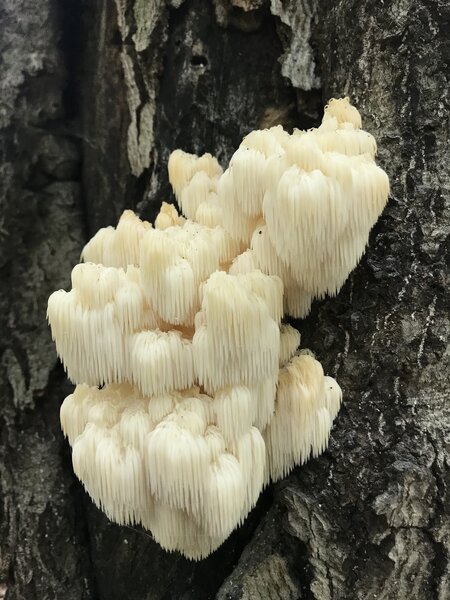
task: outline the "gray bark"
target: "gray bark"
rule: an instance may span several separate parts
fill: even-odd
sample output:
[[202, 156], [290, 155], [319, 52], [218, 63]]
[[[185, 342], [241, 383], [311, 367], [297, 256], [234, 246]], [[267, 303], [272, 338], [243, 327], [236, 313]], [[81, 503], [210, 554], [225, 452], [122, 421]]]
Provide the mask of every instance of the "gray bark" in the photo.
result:
[[[450, 598], [450, 425], [445, 278], [448, 246], [449, 43], [450, 8], [446, 0], [330, 0], [216, 0], [214, 4], [197, 0], [84, 0], [3, 0], [0, 9], [1, 148], [0, 293], [0, 598], [21, 599], [306, 599], [446, 600]], [[59, 430], [58, 407], [71, 388], [58, 364], [45, 320], [46, 299], [53, 290], [68, 286], [70, 271], [85, 241], [98, 227], [113, 223], [127, 206], [152, 220], [162, 200], [172, 199], [166, 172], [168, 153], [178, 147], [198, 153], [210, 151], [225, 165], [243, 135], [254, 128], [280, 123], [305, 128], [318, 123], [324, 100], [347, 93], [362, 114], [365, 128], [378, 138], [379, 162], [391, 177], [391, 201], [372, 233], [368, 251], [337, 297], [315, 303], [310, 317], [299, 323], [304, 345], [311, 348], [343, 388], [345, 400], [327, 452], [266, 491], [244, 525], [211, 558], [196, 564], [162, 551], [144, 531], [116, 526], [94, 507], [71, 472], [70, 451]]]

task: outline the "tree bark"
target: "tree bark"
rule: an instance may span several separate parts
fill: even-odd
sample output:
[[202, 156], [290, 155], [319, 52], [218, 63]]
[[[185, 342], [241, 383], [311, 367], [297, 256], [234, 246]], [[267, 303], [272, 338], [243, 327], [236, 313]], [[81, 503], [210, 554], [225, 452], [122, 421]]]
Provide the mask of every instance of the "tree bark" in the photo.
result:
[[[188, 599], [445, 600], [450, 598], [450, 424], [445, 276], [448, 253], [449, 32], [450, 8], [446, 0], [330, 0], [214, 0], [95, 0], [4, 0], [0, 8], [1, 149], [0, 294], [0, 499], [0, 599]], [[45, 319], [47, 295], [67, 285], [83, 244], [100, 226], [114, 224], [125, 207], [152, 221], [162, 200], [172, 200], [166, 169], [169, 152], [178, 147], [195, 153], [212, 152], [224, 166], [242, 138], [251, 129], [279, 124], [304, 128], [318, 124], [326, 99], [348, 94], [379, 144], [378, 163], [389, 173], [392, 189], [389, 204], [371, 235], [368, 250], [338, 296], [314, 303], [311, 315], [299, 324], [303, 346], [310, 347], [345, 392], [328, 451], [265, 492], [243, 526], [212, 556], [197, 564], [164, 552], [144, 531], [115, 525], [94, 507], [71, 471], [70, 450], [59, 429], [58, 406], [71, 389], [57, 360]]]

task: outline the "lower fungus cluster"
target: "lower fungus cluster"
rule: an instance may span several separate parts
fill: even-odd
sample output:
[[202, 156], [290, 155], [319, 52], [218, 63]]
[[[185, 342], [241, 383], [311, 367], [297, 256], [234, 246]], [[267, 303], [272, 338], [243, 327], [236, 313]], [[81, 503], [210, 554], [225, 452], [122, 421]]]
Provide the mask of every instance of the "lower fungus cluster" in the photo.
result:
[[83, 249], [83, 262], [72, 270], [72, 291], [59, 290], [49, 297], [48, 316], [58, 354], [76, 388], [61, 406], [61, 425], [73, 449], [73, 468], [96, 504], [113, 520], [121, 524], [142, 524], [166, 550], [179, 551], [191, 559], [201, 559], [216, 549], [243, 520], [255, 504], [264, 485], [283, 477], [295, 466], [325, 450], [333, 421], [341, 404], [341, 389], [309, 352], [299, 351], [300, 333], [282, 320], [284, 314], [302, 318], [309, 310], [313, 297], [336, 293], [360, 258], [372, 227], [387, 200], [389, 186], [385, 173], [374, 164], [375, 141], [362, 129], [358, 112], [345, 99], [330, 101], [319, 129], [289, 135], [280, 127], [253, 132], [245, 138], [224, 172], [210, 154], [199, 158], [176, 150], [169, 160], [169, 177], [184, 217], [172, 205], [164, 204], [153, 226], [126, 210], [116, 228], [101, 229]]

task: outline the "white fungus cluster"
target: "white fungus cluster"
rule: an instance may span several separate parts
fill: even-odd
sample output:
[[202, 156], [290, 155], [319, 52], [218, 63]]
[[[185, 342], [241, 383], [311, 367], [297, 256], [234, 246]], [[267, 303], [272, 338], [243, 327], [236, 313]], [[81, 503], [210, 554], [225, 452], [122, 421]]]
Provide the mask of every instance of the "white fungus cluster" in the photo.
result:
[[360, 258], [366, 246], [370, 230], [384, 208], [389, 192], [389, 183], [386, 173], [375, 164], [376, 142], [370, 134], [361, 130], [361, 119], [356, 109], [349, 104], [347, 99], [329, 101], [321, 126], [305, 132], [296, 130], [291, 136], [279, 126], [262, 131], [251, 132], [243, 141], [217, 185], [219, 201], [223, 208], [223, 227], [234, 237], [251, 248], [245, 255], [238, 258], [236, 268], [241, 272], [256, 267], [268, 274], [277, 274], [282, 278], [285, 288], [285, 309], [287, 314], [296, 317], [303, 317], [308, 313], [313, 298], [337, 293]]
[[212, 155], [197, 157], [175, 150], [169, 161], [169, 177], [182, 213], [164, 203], [153, 226], [126, 210], [116, 228], [102, 228], [83, 249], [83, 262], [72, 269], [72, 291], [57, 290], [48, 300], [48, 316], [57, 350], [76, 389], [61, 405], [61, 425], [73, 448], [73, 468], [93, 500], [113, 520], [122, 524], [142, 524], [166, 550], [178, 550], [191, 559], [202, 559], [220, 545], [253, 508], [264, 485], [285, 476], [293, 467], [324, 451], [341, 399], [341, 389], [310, 354], [299, 351], [300, 333], [282, 321], [283, 314], [305, 316], [314, 297], [336, 293], [364, 250], [370, 230], [387, 200], [388, 182], [385, 173], [374, 164], [375, 140], [362, 130], [358, 112], [345, 99], [330, 101], [319, 129], [288, 134], [280, 127], [250, 133], [244, 140], [224, 173]]

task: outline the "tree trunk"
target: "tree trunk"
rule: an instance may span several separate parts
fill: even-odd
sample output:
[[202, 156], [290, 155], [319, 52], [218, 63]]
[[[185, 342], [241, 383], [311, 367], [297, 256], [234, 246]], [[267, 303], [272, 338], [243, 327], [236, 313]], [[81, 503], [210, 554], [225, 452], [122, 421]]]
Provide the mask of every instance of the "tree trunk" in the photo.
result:
[[[0, 7], [1, 163], [0, 434], [0, 599], [96, 599], [100, 600], [189, 599], [445, 600], [450, 598], [450, 515], [448, 354], [444, 287], [448, 225], [449, 49], [450, 8], [446, 0], [300, 0], [115, 0], [39, 0], [3, 0]], [[311, 315], [299, 324], [303, 346], [311, 348], [344, 390], [344, 405], [336, 421], [328, 451], [267, 490], [247, 520], [211, 557], [197, 564], [162, 550], [144, 531], [114, 525], [93, 505], [72, 473], [69, 447], [59, 429], [59, 404], [71, 390], [56, 356], [45, 319], [46, 299], [53, 290], [66, 286], [83, 244], [100, 226], [114, 224], [125, 207], [152, 221], [162, 200], [172, 200], [166, 169], [169, 152], [178, 147], [195, 153], [212, 152], [224, 166], [244, 135], [252, 129], [280, 123], [303, 128], [318, 124], [324, 100], [347, 94], [362, 114], [364, 126], [379, 141], [378, 163], [389, 173], [392, 189], [390, 201], [373, 233], [366, 254], [337, 297], [314, 303]]]

